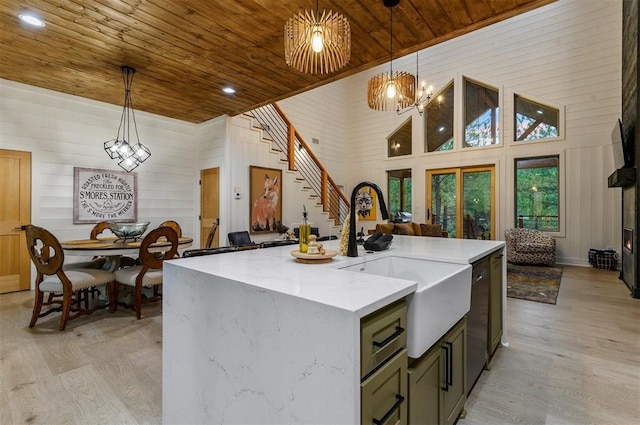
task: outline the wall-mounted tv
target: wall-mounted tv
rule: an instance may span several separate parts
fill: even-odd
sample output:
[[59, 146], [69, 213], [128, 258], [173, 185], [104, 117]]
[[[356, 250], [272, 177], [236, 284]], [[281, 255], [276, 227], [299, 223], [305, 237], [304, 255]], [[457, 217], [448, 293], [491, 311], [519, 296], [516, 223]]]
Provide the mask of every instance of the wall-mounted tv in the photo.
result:
[[625, 140], [623, 133], [622, 123], [620, 119], [618, 119], [611, 134], [611, 138], [614, 161], [616, 169], [631, 167], [633, 166], [633, 149], [630, 140]]

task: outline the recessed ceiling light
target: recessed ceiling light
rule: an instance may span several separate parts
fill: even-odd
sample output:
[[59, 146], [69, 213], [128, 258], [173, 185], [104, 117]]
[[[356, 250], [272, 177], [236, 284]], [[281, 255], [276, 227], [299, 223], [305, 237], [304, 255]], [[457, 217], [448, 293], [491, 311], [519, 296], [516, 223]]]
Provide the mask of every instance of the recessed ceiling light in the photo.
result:
[[23, 22], [29, 25], [37, 27], [44, 27], [46, 22], [34, 14], [30, 13], [23, 12], [18, 14], [18, 18]]
[[227, 94], [235, 94], [236, 92], [237, 91], [233, 88], [229, 86], [224, 86], [226, 87], [223, 87], [222, 91]]

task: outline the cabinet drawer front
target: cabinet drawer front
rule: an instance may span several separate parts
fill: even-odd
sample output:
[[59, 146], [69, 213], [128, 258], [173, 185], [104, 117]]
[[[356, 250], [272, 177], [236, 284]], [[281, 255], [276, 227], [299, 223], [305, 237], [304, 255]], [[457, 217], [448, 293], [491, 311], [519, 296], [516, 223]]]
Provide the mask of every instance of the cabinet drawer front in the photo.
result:
[[361, 425], [384, 424], [407, 425], [407, 351], [404, 349], [374, 373], [361, 384]]
[[361, 376], [364, 377], [402, 348], [406, 347], [406, 335], [407, 313], [406, 301], [403, 301], [393, 304], [362, 319], [361, 327]]

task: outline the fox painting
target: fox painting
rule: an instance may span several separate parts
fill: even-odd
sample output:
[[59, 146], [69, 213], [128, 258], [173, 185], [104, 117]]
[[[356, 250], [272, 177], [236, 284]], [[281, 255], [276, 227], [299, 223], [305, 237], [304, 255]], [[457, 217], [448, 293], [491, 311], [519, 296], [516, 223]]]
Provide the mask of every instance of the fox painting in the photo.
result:
[[276, 214], [280, 190], [280, 183], [278, 177], [270, 178], [268, 174], [265, 174], [264, 189], [260, 195], [255, 200], [253, 206], [251, 223], [253, 231], [264, 231], [275, 230], [275, 227], [277, 219]]
[[368, 220], [376, 219], [374, 218], [372, 213], [372, 209], [374, 205], [374, 201], [373, 194], [370, 188], [362, 188], [356, 193], [355, 202], [355, 206], [359, 219]]

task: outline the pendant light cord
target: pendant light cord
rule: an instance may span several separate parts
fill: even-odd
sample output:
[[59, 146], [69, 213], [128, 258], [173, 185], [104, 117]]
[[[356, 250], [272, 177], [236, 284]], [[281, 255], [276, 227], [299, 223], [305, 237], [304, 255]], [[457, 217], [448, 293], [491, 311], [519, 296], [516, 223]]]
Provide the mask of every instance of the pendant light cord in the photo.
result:
[[393, 7], [390, 7], [390, 77], [393, 78]]

